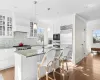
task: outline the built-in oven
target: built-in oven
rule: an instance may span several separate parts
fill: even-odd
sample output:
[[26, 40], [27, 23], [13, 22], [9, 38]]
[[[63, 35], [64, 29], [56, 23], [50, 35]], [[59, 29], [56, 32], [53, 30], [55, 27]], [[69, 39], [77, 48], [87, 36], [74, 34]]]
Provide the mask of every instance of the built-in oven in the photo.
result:
[[53, 34], [53, 47], [60, 48], [60, 34]]
[[60, 40], [60, 34], [53, 34], [53, 40]]

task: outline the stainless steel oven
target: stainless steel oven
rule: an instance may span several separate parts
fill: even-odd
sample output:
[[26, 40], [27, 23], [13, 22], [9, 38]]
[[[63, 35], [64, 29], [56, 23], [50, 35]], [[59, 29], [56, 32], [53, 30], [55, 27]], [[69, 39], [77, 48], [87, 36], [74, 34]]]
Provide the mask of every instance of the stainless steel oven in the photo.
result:
[[60, 40], [60, 34], [53, 34], [53, 40]]

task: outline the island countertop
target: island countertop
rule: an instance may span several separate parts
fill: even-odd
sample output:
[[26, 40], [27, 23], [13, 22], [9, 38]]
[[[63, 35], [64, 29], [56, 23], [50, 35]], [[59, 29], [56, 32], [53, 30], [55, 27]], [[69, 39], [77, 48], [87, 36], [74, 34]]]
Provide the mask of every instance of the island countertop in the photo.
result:
[[43, 49], [32, 49], [24, 50], [14, 51], [17, 53], [26, 57], [30, 57], [40, 55], [44, 54], [51, 49], [59, 50], [63, 50], [59, 48], [46, 48], [45, 47], [44, 52], [43, 51], [42, 53]]
[[30, 57], [39, 55], [44, 54], [41, 50], [41, 52], [37, 52], [39, 51], [35, 49], [27, 49], [29, 50], [25, 50], [15, 51], [15, 52], [26, 57]]

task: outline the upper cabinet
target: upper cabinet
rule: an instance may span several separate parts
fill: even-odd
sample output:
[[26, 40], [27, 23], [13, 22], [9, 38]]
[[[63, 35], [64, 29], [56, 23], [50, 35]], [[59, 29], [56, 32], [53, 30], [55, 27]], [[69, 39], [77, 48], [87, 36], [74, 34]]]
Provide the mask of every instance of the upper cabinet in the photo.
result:
[[0, 36], [5, 36], [5, 25], [6, 27], [5, 23], [6, 19], [5, 21], [5, 16], [4, 15], [0, 15]]
[[1, 11], [0, 14], [0, 35], [1, 39], [3, 37], [7, 38], [5, 37], [13, 37], [13, 32], [12, 31], [13, 26], [12, 22], [13, 24], [12, 20], [13, 20], [11, 15], [9, 15], [9, 12]]
[[33, 23], [34, 22], [30, 22], [30, 27], [29, 36], [30, 38], [34, 38], [37, 37], [37, 29], [34, 28]]
[[12, 36], [12, 18], [11, 17], [7, 17], [7, 36]]

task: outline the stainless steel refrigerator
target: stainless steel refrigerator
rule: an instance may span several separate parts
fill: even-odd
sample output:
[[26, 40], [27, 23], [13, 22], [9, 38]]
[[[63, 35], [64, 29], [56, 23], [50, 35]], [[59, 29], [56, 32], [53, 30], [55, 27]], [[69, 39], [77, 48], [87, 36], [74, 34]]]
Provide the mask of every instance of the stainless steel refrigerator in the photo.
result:
[[[61, 26], [60, 33], [60, 47], [64, 49], [64, 52], [67, 56], [69, 61], [70, 60], [72, 59], [72, 25], [68, 25], [66, 26]], [[69, 50], [69, 51], [68, 52], [68, 50]]]

